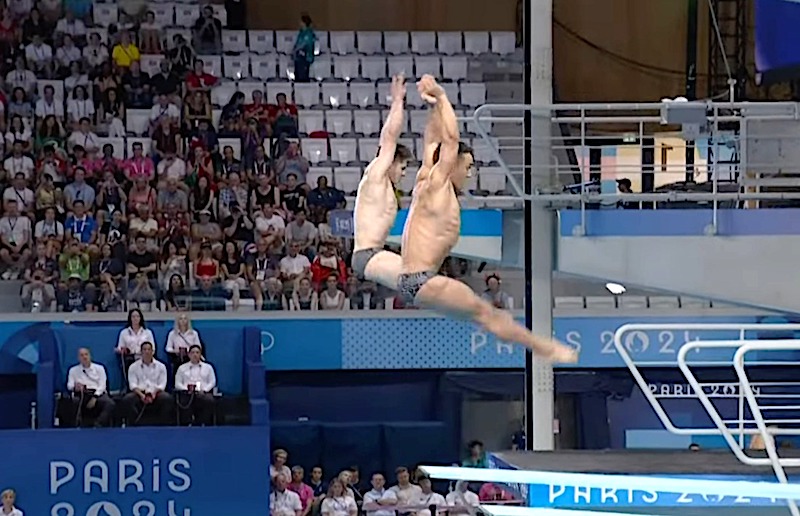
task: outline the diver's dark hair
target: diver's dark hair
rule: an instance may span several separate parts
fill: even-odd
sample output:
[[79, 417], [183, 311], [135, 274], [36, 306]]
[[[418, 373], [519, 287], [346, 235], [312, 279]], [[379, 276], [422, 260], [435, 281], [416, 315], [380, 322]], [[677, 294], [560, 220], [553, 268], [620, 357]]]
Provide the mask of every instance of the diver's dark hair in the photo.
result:
[[[459, 156], [467, 154], [474, 156], [473, 152], [474, 152], [472, 148], [463, 142], [459, 142], [458, 149], [458, 154]], [[440, 143], [437, 147], [435, 151], [433, 156], [433, 160], [434, 164], [438, 163], [442, 144]]]
[[413, 157], [411, 150], [406, 146], [398, 143], [395, 150], [394, 159], [395, 162], [406, 161], [410, 161]]

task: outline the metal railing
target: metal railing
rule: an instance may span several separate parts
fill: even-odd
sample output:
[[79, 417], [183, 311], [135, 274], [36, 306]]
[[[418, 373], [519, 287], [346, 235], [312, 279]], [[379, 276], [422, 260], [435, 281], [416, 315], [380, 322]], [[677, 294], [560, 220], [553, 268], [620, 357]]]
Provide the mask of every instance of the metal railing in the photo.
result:
[[[771, 336], [800, 331], [800, 324], [633, 324], [620, 327], [614, 335], [615, 349], [630, 371], [641, 391], [666, 429], [677, 435], [703, 436], [714, 435], [721, 436], [739, 461], [752, 466], [770, 466], [779, 482], [788, 483], [784, 467], [800, 467], [800, 459], [779, 457], [773, 435], [800, 435], [800, 418], [791, 414], [800, 411], [800, 388], [800, 382], [751, 382], [745, 368], [745, 356], [754, 351], [800, 351], [800, 340], [786, 339], [747, 339], [754, 332], [765, 332]], [[693, 391], [694, 397], [701, 403], [715, 427], [680, 427], [673, 423], [661, 400], [672, 396], [660, 396], [652, 390], [639, 368], [644, 365], [667, 365], [662, 363], [635, 362], [626, 335], [655, 331], [684, 332], [684, 341], [677, 353], [677, 364]], [[738, 380], [732, 391], [738, 399], [738, 418], [726, 421], [712, 400], [714, 394], [707, 391], [710, 384], [700, 382], [692, 370], [696, 366], [731, 366], [735, 369]], [[767, 457], [754, 457], [747, 454], [745, 436], [762, 436]], [[799, 366], [800, 362], [792, 360], [765, 360], [760, 356], [757, 361], [748, 363], [760, 365]], [[716, 338], [704, 340], [693, 338], [692, 333], [713, 332]], [[794, 501], [788, 499], [787, 504], [792, 516], [800, 516], [800, 511]], [[710, 352], [715, 356], [711, 360], [690, 358], [691, 354], [700, 355], [703, 351]], [[764, 411], [771, 413], [789, 413], [784, 417], [764, 418]], [[758, 401], [777, 400], [777, 403], [763, 404]], [[722, 352], [725, 350], [736, 350], [733, 354]], [[795, 427], [779, 427], [773, 425], [788, 425]]]
[[[654, 207], [682, 202], [705, 204], [715, 212], [721, 207], [759, 207], [800, 200], [800, 103], [736, 103], [707, 101], [688, 103], [671, 102], [638, 104], [560, 104], [548, 106], [513, 104], [486, 104], [476, 109], [467, 130], [480, 136], [474, 143], [488, 150], [480, 160], [484, 166], [495, 165], [505, 174], [506, 192], [513, 198], [585, 210], [616, 203], [654, 203]], [[603, 181], [630, 178], [636, 190], [644, 174], [651, 174], [653, 191], [630, 193], [603, 190]], [[534, 178], [535, 189], [530, 195], [524, 191], [524, 173]], [[533, 147], [534, 163], [525, 163], [526, 142]], [[698, 123], [686, 123], [689, 112], [699, 112], [703, 120]], [[533, 127], [530, 139], [526, 141], [522, 124], [527, 122]], [[547, 159], [535, 158], [537, 152], [546, 153]], [[597, 161], [598, 154], [611, 154]]]

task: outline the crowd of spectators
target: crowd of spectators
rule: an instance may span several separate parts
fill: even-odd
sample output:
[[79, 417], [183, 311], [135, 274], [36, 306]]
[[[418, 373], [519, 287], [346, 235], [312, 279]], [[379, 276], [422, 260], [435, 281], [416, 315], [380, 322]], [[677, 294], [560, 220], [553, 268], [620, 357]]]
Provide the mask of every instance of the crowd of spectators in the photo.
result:
[[[2, 216], [0, 220], [0, 279], [22, 279], [21, 301], [23, 311], [123, 311], [131, 307], [168, 310], [227, 310], [245, 306], [260, 310], [327, 310], [405, 308], [391, 293], [371, 282], [360, 282], [349, 270], [351, 239], [337, 237], [332, 212], [346, 207], [345, 193], [328, 184], [327, 177], [309, 178], [309, 163], [299, 148], [296, 106], [283, 94], [267, 100], [262, 91], [253, 91], [251, 100], [236, 91], [223, 107], [217, 128], [212, 123], [212, 89], [220, 83], [198, 56], [221, 53], [222, 24], [210, 5], [202, 5], [189, 39], [178, 33], [169, 41], [145, 3], [134, 9], [120, 3], [120, 22], [107, 27], [93, 27], [89, 1], [81, 0], [60, 1], [0, 0], [0, 133]], [[307, 81], [301, 61], [313, 62], [311, 20], [304, 16], [295, 54], [296, 81]], [[143, 138], [135, 138], [126, 110], [150, 110]], [[159, 71], [151, 76], [141, 68], [142, 55], [162, 54]]]
[[[491, 483], [477, 484], [460, 481], [447, 486], [447, 490], [436, 488], [429, 477], [419, 468], [411, 470], [403, 465], [394, 470], [394, 484], [389, 486], [390, 479], [382, 472], [371, 472], [368, 482], [361, 478], [359, 466], [352, 466], [340, 472], [329, 481], [325, 480], [325, 472], [321, 466], [315, 464], [306, 476], [305, 467], [297, 465], [290, 468], [288, 464], [289, 455], [285, 449], [274, 449], [270, 469], [273, 487], [270, 496], [270, 513], [274, 516], [305, 516], [309, 515], [338, 516], [356, 516], [361, 513], [370, 516], [392, 516], [396, 514], [415, 514], [419, 516], [429, 516], [447, 511], [454, 513], [471, 513], [470, 509], [482, 503], [519, 504], [519, 499], [506, 487]], [[461, 463], [462, 467], [488, 467], [482, 443], [475, 441], [471, 443], [470, 456]], [[473, 453], [477, 450], [481, 457], [476, 460]]]

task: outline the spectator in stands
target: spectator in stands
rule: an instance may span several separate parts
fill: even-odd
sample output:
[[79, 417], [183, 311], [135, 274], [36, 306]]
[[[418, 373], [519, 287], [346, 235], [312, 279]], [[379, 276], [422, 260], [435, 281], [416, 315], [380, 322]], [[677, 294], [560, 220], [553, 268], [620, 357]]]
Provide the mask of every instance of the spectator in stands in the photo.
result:
[[141, 303], [155, 301], [155, 294], [154, 290], [157, 290], [157, 260], [153, 252], [148, 249], [147, 240], [144, 235], [140, 233], [135, 239], [135, 245], [132, 250], [128, 253], [128, 259], [127, 268], [129, 279], [128, 289], [129, 293], [129, 299]]
[[80, 56], [78, 60], [71, 61], [69, 65], [69, 75], [64, 80], [64, 86], [66, 95], [71, 95], [76, 86], [83, 86], [86, 92], [91, 85], [88, 75], [84, 73], [81, 65]]
[[270, 107], [264, 100], [264, 95], [262, 90], [254, 90], [252, 93], [252, 103], [244, 105], [243, 115], [246, 119], [255, 118], [260, 125], [270, 124]]
[[229, 296], [219, 284], [209, 277], [202, 277], [198, 283], [198, 287], [192, 293], [192, 309], [196, 311], [224, 311], [226, 308], [226, 300]]
[[339, 287], [339, 280], [337, 274], [331, 274], [326, 281], [326, 288], [319, 293], [319, 307], [323, 310], [343, 310], [345, 307], [346, 297], [344, 292]]
[[385, 489], [385, 478], [383, 474], [375, 472], [372, 476], [371, 482], [372, 488], [364, 494], [364, 500], [363, 508], [367, 516], [394, 516], [396, 513], [394, 509], [381, 510], [380, 506], [396, 506], [398, 501], [395, 491]]
[[295, 138], [298, 137], [298, 111], [296, 106], [287, 102], [287, 96], [283, 93], [278, 93], [276, 97], [277, 104], [269, 107], [269, 120], [272, 130], [273, 136], [276, 138], [283, 136]]
[[229, 240], [225, 243], [223, 259], [221, 266], [221, 277], [223, 281], [223, 288], [230, 293], [234, 310], [238, 309], [240, 298], [240, 292], [247, 289], [246, 269], [239, 250], [234, 242]]
[[[47, 115], [36, 132], [36, 138], [33, 145], [34, 150], [37, 154], [44, 151], [47, 156], [49, 146], [52, 150], [50, 157], [59, 160], [61, 159], [57, 151], [63, 155], [67, 134], [60, 120], [54, 115]], [[63, 182], [64, 175], [67, 171], [59, 167], [55, 170], [59, 173], [53, 175], [53, 180], [59, 182]]]
[[3, 10], [0, 14], [0, 52], [4, 55], [12, 55], [12, 49], [16, 50], [21, 42], [21, 36], [18, 25], [7, 10]]
[[72, 12], [76, 18], [82, 19], [86, 19], [90, 14], [93, 5], [92, 0], [65, 0], [64, 5], [65, 11]]
[[45, 20], [38, 9], [34, 7], [27, 12], [27, 16], [22, 24], [22, 34], [23, 44], [27, 45], [31, 43], [34, 35], [38, 35], [43, 38], [48, 37], [53, 34], [53, 29], [52, 24]]
[[496, 309], [511, 309], [511, 300], [509, 295], [505, 292], [501, 290], [501, 278], [496, 274], [491, 274], [485, 279], [486, 289], [482, 294], [481, 297], [492, 304]]
[[109, 60], [110, 56], [108, 49], [105, 43], [102, 42], [98, 33], [92, 32], [88, 39], [89, 43], [83, 50], [82, 54], [91, 75], [95, 75], [99, 73], [102, 64]]
[[136, 177], [133, 183], [133, 187], [128, 194], [127, 211], [131, 213], [137, 213], [139, 205], [149, 205], [151, 210], [156, 208], [156, 193], [154, 189], [149, 186], [147, 177]]
[[36, 245], [36, 253], [31, 264], [25, 272], [26, 283], [22, 286], [21, 297], [23, 310], [36, 312], [50, 310], [51, 305], [56, 299], [55, 285], [58, 280], [58, 265], [48, 254], [47, 246], [42, 242]]
[[65, 79], [70, 73], [71, 63], [80, 61], [82, 58], [82, 51], [74, 44], [73, 37], [67, 34], [63, 36], [63, 44], [56, 49], [54, 64], [56, 74], [58, 78]]
[[190, 294], [186, 288], [183, 276], [179, 274], [173, 274], [169, 280], [169, 285], [164, 296], [164, 300], [168, 310], [172, 311], [188, 309], [188, 303]]
[[109, 396], [107, 390], [107, 374], [104, 366], [93, 362], [91, 358], [91, 351], [87, 348], [83, 347], [78, 350], [78, 357], [79, 363], [69, 369], [66, 389], [72, 393], [72, 400], [77, 416], [76, 426], [80, 426], [80, 422], [84, 416], [96, 416], [94, 427], [110, 426], [112, 419], [115, 403]]
[[185, 77], [186, 73], [191, 69], [195, 59], [195, 54], [191, 47], [187, 44], [186, 39], [180, 34], [176, 34], [173, 38], [173, 48], [167, 54], [167, 58], [171, 65], [172, 70], [179, 79]]
[[192, 246], [190, 250], [190, 259], [195, 259], [200, 249], [200, 244], [207, 241], [211, 246], [212, 250], [218, 249], [222, 251], [222, 244], [223, 234], [219, 224], [211, 221], [211, 212], [207, 210], [201, 210], [199, 213], [199, 218], [198, 222], [192, 225], [191, 236], [192, 234]]
[[358, 509], [354, 498], [346, 495], [346, 486], [338, 477], [331, 482], [326, 496], [321, 505], [321, 512], [322, 516], [357, 516]]
[[[83, 119], [91, 120], [95, 114], [95, 109], [94, 102], [89, 98], [85, 87], [81, 85], [76, 85], [72, 91], [71, 97], [67, 103], [67, 116], [69, 126], [74, 130], [79, 129], [79, 126]], [[88, 149], [87, 145], [83, 144], [84, 148]]]
[[198, 219], [203, 211], [207, 212], [210, 220], [212, 213], [212, 209], [215, 209], [217, 204], [215, 192], [209, 186], [209, 179], [203, 176], [198, 178], [196, 183], [190, 194], [190, 209], [194, 217]]
[[[223, 155], [216, 175], [219, 180], [227, 181], [231, 173], [239, 174], [240, 178], [245, 176], [242, 168], [240, 160], [236, 159], [234, 155], [233, 149], [230, 145], [226, 145], [223, 149]], [[251, 180], [249, 176], [247, 180]]]
[[211, 6], [207, 5], [202, 10], [202, 14], [195, 23], [192, 30], [194, 47], [198, 49], [198, 53], [203, 54], [222, 54], [222, 25], [219, 19], [214, 16], [214, 12]]
[[159, 248], [158, 235], [159, 225], [156, 219], [152, 217], [152, 210], [148, 204], [138, 204], [137, 215], [132, 218], [129, 223], [129, 230], [128, 234], [132, 241], [136, 241], [140, 236], [145, 238], [146, 250], [151, 253], [158, 252]]
[[155, 175], [155, 169], [153, 161], [149, 157], [144, 155], [143, 145], [139, 142], [135, 142], [132, 147], [133, 155], [125, 164], [125, 175], [127, 179], [133, 182], [138, 186], [142, 186], [137, 180], [144, 179], [146, 183], [154, 179]]
[[315, 46], [317, 37], [312, 26], [312, 20], [308, 14], [302, 14], [300, 22], [300, 29], [297, 35], [293, 50], [295, 82], [309, 82], [310, 78], [310, 68], [314, 61], [315, 57]]
[[286, 225], [286, 237], [287, 241], [298, 244], [300, 249], [299, 252], [309, 257], [313, 257], [316, 252], [317, 235], [317, 231], [313, 224], [307, 221], [305, 211], [297, 212], [293, 221]]
[[[263, 175], [259, 175], [255, 181], [251, 179], [250, 183], [257, 183], [256, 187], [252, 189], [250, 196], [250, 206], [255, 218], [260, 215], [260, 210], [263, 206], [267, 205], [274, 209], [276, 207], [280, 208], [280, 190], [274, 185], [270, 183], [269, 176]], [[273, 216], [271, 212], [270, 217]]]
[[31, 70], [36, 74], [37, 78], [44, 78], [49, 79], [53, 77], [54, 68], [53, 63], [53, 52], [52, 47], [44, 42], [42, 36], [38, 34], [33, 34], [31, 42], [25, 48], [25, 57]]
[[499, 485], [492, 483], [484, 483], [479, 490], [478, 497], [481, 502], [494, 501], [512, 501], [514, 498], [510, 492], [504, 489]]
[[34, 211], [35, 207], [34, 195], [33, 191], [27, 188], [27, 182], [24, 173], [20, 172], [14, 175], [12, 185], [5, 189], [3, 193], [3, 198], [4, 206], [9, 200], [13, 200], [17, 202], [17, 206], [21, 214], [28, 216], [35, 221]]
[[192, 424], [196, 426], [212, 425], [215, 406], [215, 401], [213, 393], [217, 385], [217, 380], [213, 366], [203, 360], [201, 345], [193, 344], [188, 347], [188, 355], [189, 361], [178, 367], [175, 380], [175, 388], [179, 413], [179, 421], [185, 424]]
[[303, 516], [304, 512], [302, 503], [298, 494], [288, 489], [289, 480], [291, 473], [288, 477], [284, 472], [279, 472], [273, 479], [274, 490], [270, 494], [270, 515], [275, 516]]
[[138, 109], [147, 109], [151, 108], [153, 104], [150, 89], [150, 76], [145, 72], [141, 71], [140, 61], [133, 61], [127, 71], [122, 75], [121, 82], [128, 104], [132, 107]]
[[470, 491], [469, 490], [469, 483], [465, 481], [459, 480], [456, 484], [455, 490], [449, 493], [446, 497], [447, 506], [462, 507], [476, 507], [481, 504], [478, 495]]
[[191, 189], [196, 185], [200, 177], [205, 177], [208, 181], [210, 186], [214, 187], [213, 180], [214, 176], [213, 159], [207, 150], [201, 144], [196, 144], [191, 152], [190, 168], [185, 182]]
[[186, 135], [191, 135], [197, 128], [201, 120], [209, 120], [212, 115], [212, 111], [210, 102], [207, 96], [202, 91], [196, 91], [192, 94], [188, 95], [184, 104], [183, 115], [184, 130]]
[[291, 469], [286, 465], [288, 461], [288, 451], [279, 448], [272, 451], [272, 460], [270, 466], [270, 478], [274, 481], [279, 474], [285, 475], [287, 480], [291, 478]]
[[23, 512], [19, 509], [15, 507], [16, 495], [15, 491], [12, 489], [4, 489], [0, 495], [0, 499], [2, 502], [2, 508], [0, 508], [0, 513], [4, 516], [24, 516]]
[[262, 283], [265, 288], [263, 296], [263, 301], [258, 301], [260, 308], [266, 311], [270, 311], [289, 310], [289, 304], [286, 297], [283, 292], [283, 285], [276, 277], [270, 277]]
[[397, 484], [389, 489], [393, 491], [397, 498], [397, 506], [406, 506], [415, 505], [419, 499], [422, 492], [420, 486], [410, 483], [410, 474], [407, 468], [400, 466], [395, 471]]
[[[233, 121], [236, 128], [241, 129], [243, 123], [245, 94], [237, 91], [232, 96], [228, 103], [223, 106], [220, 116], [220, 124], [226, 124], [230, 121]], [[191, 73], [187, 81], [187, 83], [192, 76]]]
[[59, 311], [66, 312], [81, 312], [94, 310], [95, 294], [94, 287], [91, 285], [84, 284], [80, 274], [72, 274], [68, 277], [66, 289], [61, 289], [58, 293], [57, 300]]
[[230, 210], [231, 214], [222, 221], [222, 225], [223, 231], [227, 240], [235, 242], [239, 249], [244, 249], [245, 245], [253, 241], [253, 235], [254, 225], [250, 218], [237, 201], [230, 204]]
[[[25, 126], [22, 116], [14, 115], [11, 119], [5, 138], [6, 146], [16, 160], [17, 158], [17, 163], [9, 162], [13, 165], [23, 165], [23, 153], [30, 152], [32, 140], [30, 131]], [[21, 146], [18, 153], [14, 148], [18, 141]], [[27, 167], [23, 167], [17, 171], [26, 172]], [[25, 156], [30, 162], [32, 171], [33, 162], [29, 157]], [[6, 168], [6, 172], [16, 172], [7, 168]]]
[[156, 19], [154, 11], [147, 11], [143, 22], [141, 23], [139, 31], [139, 38], [142, 53], [147, 54], [162, 54], [162, 35], [163, 27]]
[[[256, 119], [251, 118], [247, 120], [247, 125], [243, 127], [241, 137], [241, 151], [245, 165], [249, 167], [256, 159], [257, 152], [260, 147], [263, 150], [266, 139], [268, 135], [265, 129], [259, 126]], [[266, 140], [267, 145], [270, 143]]]
[[[296, 242], [290, 242], [288, 246], [288, 254], [281, 259], [280, 264], [281, 278], [285, 285], [290, 285], [293, 289], [300, 278], [310, 278], [310, 262], [306, 256], [300, 253], [301, 247], [300, 243]], [[309, 280], [309, 288], [310, 286], [310, 279]]]
[[346, 201], [344, 192], [335, 188], [328, 186], [328, 178], [324, 176], [320, 176], [317, 181], [317, 187], [311, 190], [307, 196], [307, 202], [311, 220], [317, 224], [326, 220], [326, 215], [328, 211], [336, 209], [341, 209], [345, 207]]
[[[68, 9], [64, 14], [64, 17], [58, 20], [55, 27], [55, 34], [56, 38], [63, 38], [65, 41], [67, 37], [75, 38], [78, 41], [85, 41], [87, 31], [83, 20], [77, 19], [72, 11]], [[60, 13], [60, 5], [58, 10]]]
[[300, 152], [297, 142], [291, 142], [286, 151], [276, 162], [276, 172], [278, 176], [279, 182], [282, 186], [289, 190], [290, 175], [294, 175], [295, 179], [295, 185], [307, 188], [306, 179], [309, 169], [310, 163]]
[[116, 212], [123, 214], [126, 206], [127, 196], [122, 188], [118, 183], [112, 171], [108, 170], [103, 173], [103, 178], [97, 185], [97, 190], [96, 201], [98, 208], [98, 220], [102, 215], [104, 222]]
[[[429, 508], [433, 506], [438, 507], [447, 505], [444, 496], [433, 491], [430, 478], [424, 476], [418, 479], [418, 483], [421, 490], [421, 493], [419, 498], [415, 505], [428, 507]], [[432, 516], [432, 513], [430, 509], [425, 509], [416, 512], [418, 516]]]
[[126, 131], [123, 121], [126, 117], [126, 108], [124, 103], [117, 90], [113, 88], [109, 88], [106, 92], [99, 106], [99, 111], [97, 115], [98, 124], [107, 135], [113, 138], [117, 137], [120, 138], [125, 137]]
[[98, 135], [91, 130], [91, 120], [87, 117], [82, 117], [79, 121], [79, 125], [77, 130], [71, 133], [67, 141], [67, 148], [71, 151], [76, 146], [80, 145], [86, 152], [90, 156], [94, 156], [100, 151], [100, 139]]
[[177, 127], [180, 121], [181, 113], [177, 106], [172, 102], [170, 96], [161, 93], [158, 97], [158, 103], [151, 108], [150, 118], [151, 130], [151, 136], [155, 133], [156, 128], [162, 123], [164, 118], [172, 127]]
[[101, 246], [100, 259], [95, 261], [91, 265], [90, 270], [91, 278], [99, 284], [110, 282], [115, 282], [121, 280], [125, 271], [125, 264], [117, 257], [113, 253], [113, 249], [111, 245], [106, 243]]
[[[180, 100], [180, 91], [181, 83], [180, 79], [174, 71], [168, 59], [163, 59], [159, 65], [159, 73], [150, 78], [150, 92], [158, 98], [162, 96], [166, 97], [166, 105], [175, 104]], [[192, 52], [186, 47], [182, 47], [190, 52]]]
[[[22, 88], [14, 88], [11, 102], [9, 102], [7, 111], [9, 119], [13, 124], [15, 118], [20, 118], [20, 127], [24, 129], [32, 124], [34, 117], [34, 108], [26, 96]], [[6, 152], [12, 146], [8, 142], [9, 133], [7, 133], [5, 138], [6, 144]], [[28, 124], [21, 123], [26, 120]]]
[[55, 89], [50, 83], [44, 87], [43, 93], [43, 97], [36, 102], [36, 106], [34, 114], [37, 120], [37, 128], [43, 118], [49, 115], [52, 115], [56, 117], [60, 123], [64, 123], [64, 117], [65, 113], [63, 103], [59, 101], [55, 97]]
[[289, 173], [287, 177], [287, 181], [285, 186], [282, 190], [283, 211], [288, 214], [290, 218], [306, 210], [306, 189], [304, 185], [298, 183], [297, 176], [293, 173]]
[[[194, 94], [200, 92], [210, 99], [210, 90], [219, 82], [217, 77], [205, 71], [205, 64], [203, 60], [195, 58], [192, 69], [188, 74], [186, 78], [186, 89], [188, 93]], [[238, 93], [243, 97], [245, 96], [239, 92]]]
[[91, 205], [94, 201], [95, 197], [93, 189], [86, 184], [75, 186], [78, 181], [82, 179], [82, 169], [76, 172], [76, 180], [65, 188], [65, 198], [69, 199], [66, 203], [66, 207], [72, 213], [67, 218], [65, 223], [66, 237], [69, 239], [75, 238], [82, 244], [82, 248], [93, 245], [95, 245], [97, 237], [97, 227], [96, 220], [91, 215], [86, 213], [86, 204]]
[[294, 311], [303, 310], [310, 310], [314, 311], [319, 309], [319, 298], [317, 293], [311, 287], [311, 283], [309, 279], [305, 277], [298, 281], [290, 302], [290, 309]]
[[354, 310], [361, 310], [365, 309], [374, 310], [384, 309], [384, 299], [378, 295], [377, 288], [374, 282], [369, 281], [365, 281], [359, 286], [358, 279], [354, 276], [349, 276], [347, 280], [347, 285], [345, 292], [349, 303], [348, 308]]
[[323, 480], [323, 471], [321, 466], [314, 466], [311, 471], [309, 482], [309, 486], [314, 490], [315, 503], [318, 503], [326, 494], [328, 487]]
[[94, 98], [101, 99], [105, 94], [106, 90], [111, 89], [121, 89], [121, 80], [112, 67], [110, 61], [106, 61], [101, 64], [100, 71], [94, 79]]
[[194, 263], [193, 274], [196, 279], [208, 279], [215, 283], [220, 278], [220, 269], [219, 262], [213, 257], [212, 250], [212, 243], [205, 241], [200, 246], [200, 255]]
[[26, 266], [31, 255], [31, 241], [32, 235], [30, 219], [19, 214], [18, 202], [14, 199], [10, 199], [5, 202], [5, 216], [0, 219], [0, 259], [5, 267], [5, 271], [1, 276], [3, 280], [17, 279]]
[[156, 159], [163, 160], [170, 156], [177, 158], [183, 165], [183, 170], [182, 179], [186, 174], [186, 162], [177, 157], [182, 148], [182, 143], [180, 134], [175, 128], [170, 117], [160, 117], [160, 122], [156, 125], [152, 135], [152, 141], [151, 148]]
[[463, 460], [461, 465], [462, 467], [485, 468], [489, 468], [488, 459], [482, 442], [478, 440], [470, 441], [467, 446], [469, 453], [468, 457]]
[[66, 282], [71, 276], [76, 275], [82, 280], [88, 280], [90, 272], [90, 260], [88, 254], [81, 250], [81, 244], [76, 240], [72, 240], [70, 244], [66, 245], [64, 251], [59, 257], [59, 267], [63, 280]]
[[310, 486], [304, 483], [304, 469], [300, 466], [293, 466], [291, 469], [291, 482], [286, 488], [297, 494], [300, 499], [302, 507], [302, 516], [307, 516], [311, 511], [314, 500], [314, 491]]
[[261, 237], [272, 236], [279, 239], [283, 239], [286, 226], [283, 217], [277, 213], [272, 205], [268, 203], [262, 203], [260, 213], [255, 213], [256, 238]]
[[119, 312], [123, 311], [123, 303], [121, 295], [117, 291], [115, 282], [111, 279], [107, 277], [104, 281], [99, 282], [100, 287], [94, 304], [97, 312]]
[[125, 395], [122, 401], [123, 408], [127, 418], [128, 426], [137, 426], [146, 408], [152, 406], [158, 414], [158, 424], [167, 425], [172, 419], [174, 401], [172, 396], [165, 391], [167, 383], [167, 371], [165, 365], [154, 358], [154, 346], [152, 342], [146, 341], [141, 344], [141, 358], [135, 361], [128, 370], [128, 381], [131, 392]]
[[219, 216], [224, 219], [232, 214], [234, 207], [241, 209], [242, 206], [247, 206], [249, 194], [248, 190], [241, 182], [239, 174], [231, 173], [227, 181], [228, 186], [220, 191], [219, 202]]
[[63, 242], [64, 234], [64, 229], [62, 224], [55, 220], [55, 212], [57, 208], [63, 210], [63, 201], [60, 190], [56, 190], [53, 184], [52, 174], [44, 173], [41, 176], [41, 182], [35, 193], [35, 216], [38, 221], [34, 228], [34, 237], [37, 241], [41, 239], [47, 241], [53, 239], [59, 244]]
[[[189, 134], [190, 147], [195, 146], [200, 146], [206, 150], [212, 159], [212, 172], [214, 167], [213, 164], [218, 158], [219, 146], [219, 142], [217, 134], [213, 127], [209, 118], [201, 118], [196, 121], [196, 126]], [[210, 110], [210, 102], [206, 100], [204, 102]]]
[[[37, 78], [34, 72], [26, 68], [26, 64], [25, 57], [20, 56], [15, 59], [15, 69], [7, 73], [5, 77], [6, 86], [10, 89], [14, 90], [20, 87], [29, 99], [36, 94]], [[17, 92], [12, 92], [15, 97]]]
[[320, 246], [320, 252], [314, 259], [311, 264], [310, 269], [312, 283], [314, 290], [321, 290], [332, 276], [338, 277], [338, 286], [343, 287], [347, 280], [347, 267], [344, 261], [336, 255], [336, 249], [334, 245], [326, 244]]
[[128, 70], [133, 62], [141, 60], [140, 52], [137, 46], [131, 40], [130, 33], [126, 30], [122, 30], [119, 35], [119, 42], [112, 48], [111, 57], [115, 66], [123, 73]]

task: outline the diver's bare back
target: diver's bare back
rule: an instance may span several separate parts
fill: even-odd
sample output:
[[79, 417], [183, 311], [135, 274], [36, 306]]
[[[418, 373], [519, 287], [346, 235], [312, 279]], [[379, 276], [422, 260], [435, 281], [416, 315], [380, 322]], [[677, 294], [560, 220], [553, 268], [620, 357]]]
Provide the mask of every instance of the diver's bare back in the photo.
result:
[[375, 159], [367, 168], [359, 184], [354, 209], [354, 251], [373, 248], [383, 248], [395, 221], [398, 209], [394, 188], [385, 170], [376, 170], [376, 163], [379, 159]]
[[418, 175], [404, 232], [401, 251], [403, 260], [403, 273], [423, 272], [438, 272], [444, 260], [458, 241], [460, 233], [460, 206], [451, 181], [431, 181], [433, 174], [443, 174], [436, 163], [429, 172], [422, 169]]

